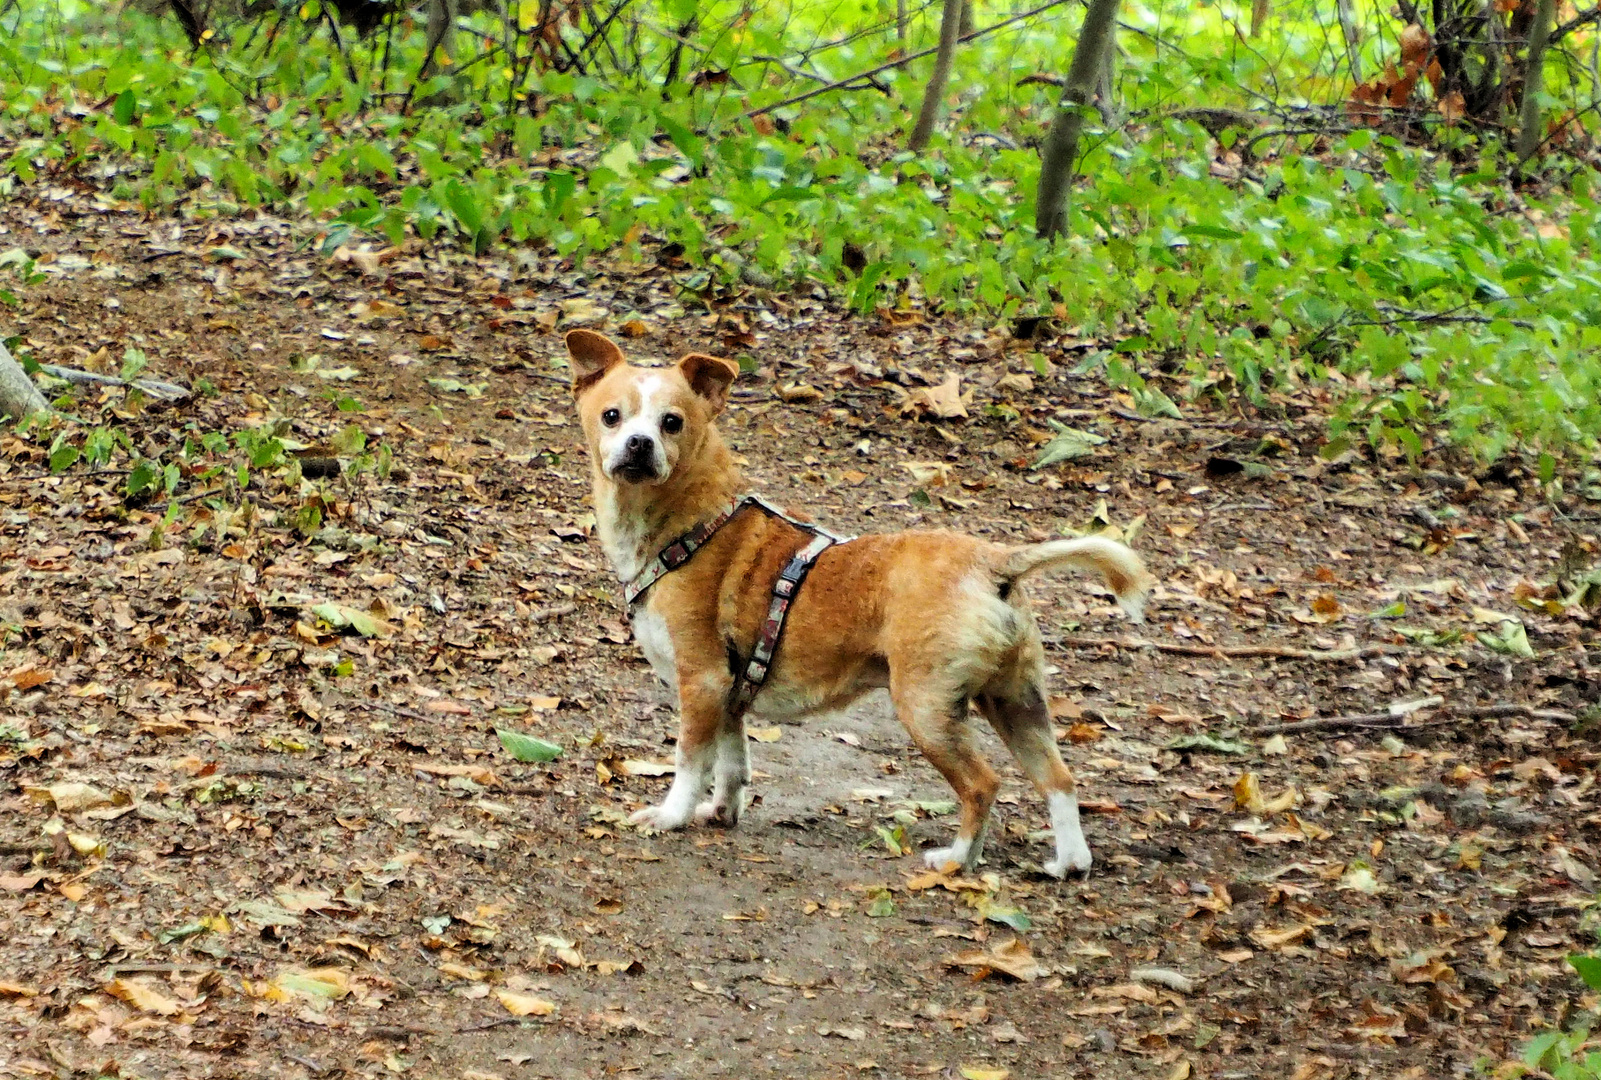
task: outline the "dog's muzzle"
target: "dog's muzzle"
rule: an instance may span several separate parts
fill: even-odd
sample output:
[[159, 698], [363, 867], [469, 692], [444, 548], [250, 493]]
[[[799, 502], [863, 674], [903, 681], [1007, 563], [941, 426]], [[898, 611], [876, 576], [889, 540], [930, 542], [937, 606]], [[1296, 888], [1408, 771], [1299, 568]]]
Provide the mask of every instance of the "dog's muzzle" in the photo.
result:
[[640, 482], [657, 478], [657, 448], [655, 442], [648, 436], [636, 433], [629, 436], [624, 445], [622, 455], [613, 469], [613, 475], [629, 482]]

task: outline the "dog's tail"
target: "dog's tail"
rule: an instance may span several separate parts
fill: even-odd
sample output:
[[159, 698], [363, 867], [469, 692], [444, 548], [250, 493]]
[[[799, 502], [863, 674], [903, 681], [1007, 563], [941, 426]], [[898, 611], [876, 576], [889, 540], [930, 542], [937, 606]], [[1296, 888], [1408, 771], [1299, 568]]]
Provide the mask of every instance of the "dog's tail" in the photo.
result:
[[1014, 582], [1034, 572], [1061, 565], [1094, 571], [1102, 577], [1115, 594], [1119, 604], [1134, 621], [1143, 621], [1143, 612], [1153, 581], [1139, 556], [1124, 544], [1104, 537], [1093, 536], [1053, 541], [1011, 549], [995, 572], [1003, 583]]

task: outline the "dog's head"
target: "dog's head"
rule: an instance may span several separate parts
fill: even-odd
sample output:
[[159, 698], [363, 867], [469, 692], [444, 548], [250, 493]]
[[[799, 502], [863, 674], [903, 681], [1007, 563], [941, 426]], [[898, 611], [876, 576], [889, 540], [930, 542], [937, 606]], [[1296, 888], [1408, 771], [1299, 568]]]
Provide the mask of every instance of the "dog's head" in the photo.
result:
[[619, 346], [600, 333], [582, 329], [569, 332], [565, 339], [571, 363], [573, 388], [590, 453], [603, 477], [617, 484], [660, 485], [673, 475], [685, 453], [693, 456], [726, 403], [730, 385], [738, 373], [737, 364], [699, 353], [688, 354], [672, 367], [650, 368], [627, 365]]

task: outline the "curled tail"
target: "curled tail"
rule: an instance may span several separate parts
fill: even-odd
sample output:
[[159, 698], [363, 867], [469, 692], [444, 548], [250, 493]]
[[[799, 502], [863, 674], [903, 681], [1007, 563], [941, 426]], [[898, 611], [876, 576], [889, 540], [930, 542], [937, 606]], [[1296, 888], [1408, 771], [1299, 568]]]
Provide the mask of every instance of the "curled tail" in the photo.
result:
[[1115, 594], [1119, 604], [1134, 621], [1143, 621], [1143, 611], [1153, 580], [1138, 555], [1122, 543], [1106, 538], [1094, 536], [1048, 542], [1011, 549], [995, 571], [1004, 584], [1016, 581], [1036, 571], [1062, 565], [1094, 571], [1102, 577]]

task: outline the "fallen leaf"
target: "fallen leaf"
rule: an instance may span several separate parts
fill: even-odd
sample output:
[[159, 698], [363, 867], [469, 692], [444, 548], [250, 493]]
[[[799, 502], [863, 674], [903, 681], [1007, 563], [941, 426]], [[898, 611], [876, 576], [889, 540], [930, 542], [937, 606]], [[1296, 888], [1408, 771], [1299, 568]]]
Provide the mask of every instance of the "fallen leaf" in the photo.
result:
[[501, 990], [494, 995], [507, 1011], [516, 1016], [544, 1016], [552, 1014], [557, 1008], [555, 1003], [536, 996]]
[[465, 777], [482, 786], [498, 786], [502, 781], [486, 766], [467, 764], [453, 765], [426, 763], [414, 763], [411, 767], [416, 771], [429, 775], [444, 777]]
[[496, 733], [504, 748], [519, 762], [551, 762], [561, 755], [563, 749], [559, 745], [530, 735], [503, 728], [497, 728]]
[[960, 390], [960, 376], [956, 373], [950, 373], [939, 385], [928, 387], [919, 387], [909, 394], [901, 410], [903, 414], [914, 413], [925, 418], [941, 419], [964, 418], [968, 415]]
[[291, 967], [282, 970], [258, 995], [270, 1000], [285, 1001], [300, 997], [321, 1001], [339, 1000], [351, 993], [349, 974], [341, 968], [326, 967], [310, 969]]
[[947, 958], [945, 963], [950, 966], [999, 971], [1019, 980], [1027, 982], [1048, 974], [1050, 970], [1039, 963], [1025, 944], [1019, 939], [1014, 938], [989, 950], [976, 949], [968, 950]]
[[[30, 787], [25, 789], [28, 795], [39, 802], [52, 802], [58, 811], [69, 813], [116, 804], [119, 800], [112, 795], [90, 784], [70, 782], [41, 787]], [[122, 798], [124, 803], [129, 800]]]
[[962, 1065], [959, 1070], [964, 1080], [1006, 1080], [1011, 1075], [1009, 1069]]
[[175, 1015], [182, 1010], [180, 1004], [175, 1000], [166, 996], [149, 984], [146, 980], [118, 978], [113, 980], [104, 987], [106, 992], [144, 1012], [151, 1012], [166, 1016]]
[[782, 735], [782, 729], [778, 726], [747, 728], [747, 735], [755, 741], [765, 743], [773, 743], [779, 741]]

